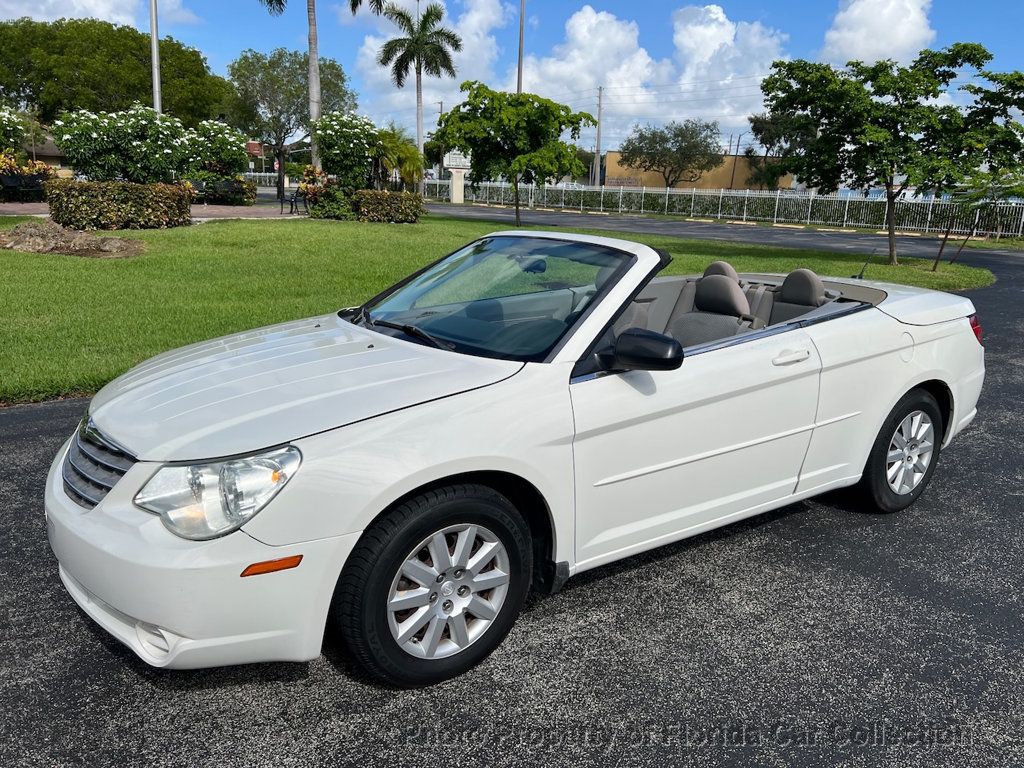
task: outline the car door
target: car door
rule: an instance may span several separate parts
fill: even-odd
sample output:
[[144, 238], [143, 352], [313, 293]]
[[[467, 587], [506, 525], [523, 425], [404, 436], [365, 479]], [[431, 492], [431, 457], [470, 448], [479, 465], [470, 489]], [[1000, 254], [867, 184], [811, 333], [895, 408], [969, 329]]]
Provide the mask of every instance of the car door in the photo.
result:
[[580, 377], [569, 383], [575, 422], [574, 457], [576, 497], [576, 554], [578, 566], [598, 565], [738, 518], [793, 494], [815, 422], [821, 360], [806, 330], [795, 328], [762, 332], [717, 348], [694, 349], [676, 371], [636, 371]]

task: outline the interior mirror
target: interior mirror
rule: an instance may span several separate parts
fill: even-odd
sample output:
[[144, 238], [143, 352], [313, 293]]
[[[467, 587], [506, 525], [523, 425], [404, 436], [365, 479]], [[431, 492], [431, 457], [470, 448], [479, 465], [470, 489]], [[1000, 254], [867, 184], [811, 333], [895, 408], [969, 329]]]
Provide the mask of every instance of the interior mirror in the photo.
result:
[[547, 263], [545, 259], [533, 259], [520, 266], [524, 272], [537, 274], [546, 272], [547, 268]]
[[673, 370], [679, 368], [683, 361], [684, 355], [682, 347], [678, 341], [669, 336], [641, 328], [631, 328], [622, 332], [618, 337], [613, 349], [608, 354], [601, 356], [606, 369], [613, 370]]

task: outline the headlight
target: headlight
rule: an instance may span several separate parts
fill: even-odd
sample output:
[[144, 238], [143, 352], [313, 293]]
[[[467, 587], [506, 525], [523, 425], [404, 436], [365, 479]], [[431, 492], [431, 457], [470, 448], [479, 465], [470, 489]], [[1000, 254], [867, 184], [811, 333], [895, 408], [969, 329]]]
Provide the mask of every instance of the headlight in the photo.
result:
[[290, 446], [265, 453], [222, 462], [162, 467], [135, 496], [135, 503], [142, 508], [160, 515], [167, 528], [177, 535], [194, 540], [204, 540], [218, 537], [240, 528], [266, 505], [288, 481], [299, 467], [301, 455], [297, 448]]

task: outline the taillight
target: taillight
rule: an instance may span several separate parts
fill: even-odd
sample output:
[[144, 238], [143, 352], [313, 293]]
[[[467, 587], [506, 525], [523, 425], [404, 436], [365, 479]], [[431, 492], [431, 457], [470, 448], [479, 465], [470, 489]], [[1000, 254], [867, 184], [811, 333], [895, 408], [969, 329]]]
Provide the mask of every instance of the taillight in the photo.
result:
[[969, 317], [969, 323], [977, 339], [978, 343], [983, 345], [983, 330], [976, 314]]

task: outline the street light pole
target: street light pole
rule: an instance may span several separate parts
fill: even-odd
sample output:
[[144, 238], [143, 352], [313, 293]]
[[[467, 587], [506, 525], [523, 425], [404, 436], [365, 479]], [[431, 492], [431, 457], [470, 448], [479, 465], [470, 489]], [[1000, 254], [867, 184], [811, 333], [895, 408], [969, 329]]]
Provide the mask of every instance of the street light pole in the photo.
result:
[[517, 87], [517, 93], [523, 93], [523, 65], [524, 43], [525, 4], [525, 0], [520, 0], [519, 30], [518, 68]]
[[150, 23], [151, 45], [152, 77], [153, 105], [154, 110], [158, 114], [162, 114], [162, 105], [160, 75], [159, 46], [159, 40], [157, 14], [157, 0], [150, 0]]

